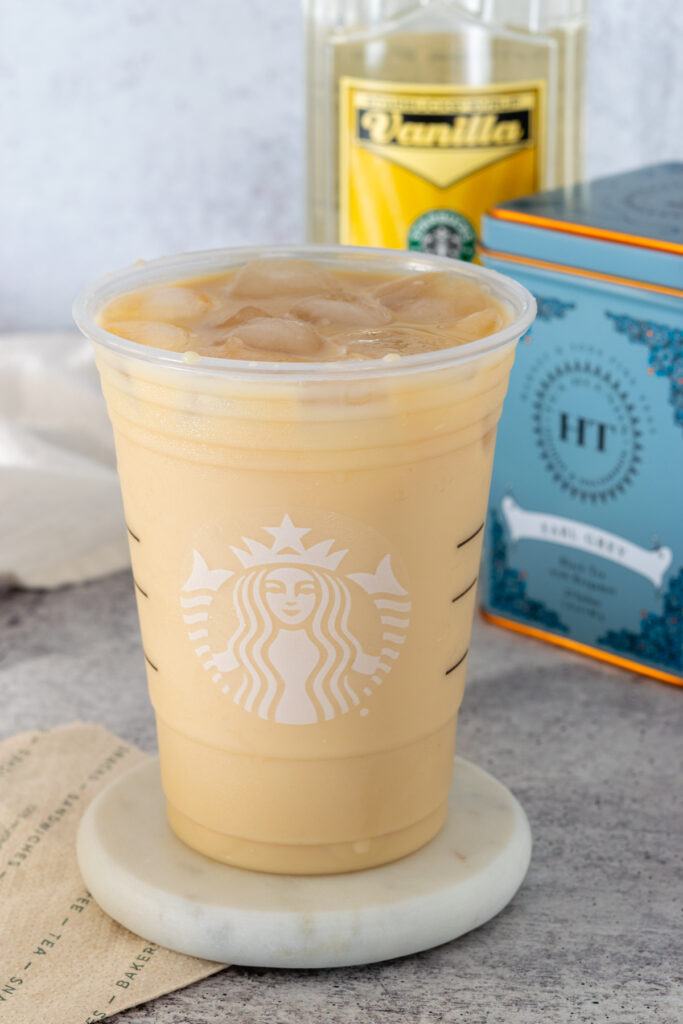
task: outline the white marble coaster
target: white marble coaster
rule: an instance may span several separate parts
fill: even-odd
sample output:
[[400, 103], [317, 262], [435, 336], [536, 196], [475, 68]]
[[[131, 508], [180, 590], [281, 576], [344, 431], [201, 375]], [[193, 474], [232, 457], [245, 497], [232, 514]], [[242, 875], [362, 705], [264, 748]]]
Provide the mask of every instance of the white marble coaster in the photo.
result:
[[511, 900], [526, 874], [531, 850], [530, 828], [523, 809], [507, 788], [483, 770], [456, 757], [449, 816], [439, 835], [418, 852], [392, 864], [345, 875], [296, 877], [269, 875], [228, 867], [194, 852], [175, 837], [167, 824], [157, 760], [144, 763], [113, 783], [95, 799], [84, 815], [78, 837], [78, 859], [84, 881], [103, 910], [133, 932], [173, 950], [220, 962], [261, 967], [313, 968], [358, 965], [406, 955], [452, 940], [491, 919]]

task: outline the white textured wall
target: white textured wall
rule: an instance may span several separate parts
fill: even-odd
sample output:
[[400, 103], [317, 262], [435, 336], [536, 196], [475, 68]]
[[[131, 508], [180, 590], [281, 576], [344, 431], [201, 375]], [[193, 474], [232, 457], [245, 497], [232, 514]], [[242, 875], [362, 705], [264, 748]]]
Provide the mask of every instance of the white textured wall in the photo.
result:
[[[183, 249], [250, 242], [299, 240], [302, 236], [303, 144], [303, 72], [300, 0], [0, 0], [0, 329], [61, 326], [69, 322], [71, 297], [83, 281], [135, 259]], [[590, 77], [588, 173], [603, 173], [665, 158], [683, 158], [683, 4], [678, 0], [593, 0], [589, 70]]]

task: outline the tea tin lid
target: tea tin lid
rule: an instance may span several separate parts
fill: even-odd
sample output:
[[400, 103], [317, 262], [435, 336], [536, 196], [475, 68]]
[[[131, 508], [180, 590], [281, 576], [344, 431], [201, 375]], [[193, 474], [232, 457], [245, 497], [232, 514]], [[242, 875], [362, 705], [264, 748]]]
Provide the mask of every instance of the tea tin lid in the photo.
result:
[[483, 237], [484, 249], [613, 275], [637, 282], [656, 284], [676, 292], [683, 289], [683, 163], [663, 163], [569, 187], [547, 191], [499, 204], [488, 213], [484, 220]]

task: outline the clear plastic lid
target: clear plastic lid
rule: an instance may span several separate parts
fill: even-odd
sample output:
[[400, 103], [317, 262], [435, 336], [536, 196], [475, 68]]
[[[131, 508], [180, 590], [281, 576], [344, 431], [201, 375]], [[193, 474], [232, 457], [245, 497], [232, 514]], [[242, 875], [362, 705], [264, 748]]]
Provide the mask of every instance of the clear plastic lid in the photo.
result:
[[[202, 371], [244, 379], [263, 380], [267, 378], [306, 380], [362, 379], [402, 375], [407, 373], [439, 369], [468, 361], [515, 343], [528, 328], [534, 319], [536, 307], [533, 297], [522, 285], [492, 270], [441, 257], [402, 251], [342, 246], [270, 246], [266, 247], [218, 249], [176, 255], [134, 265], [106, 276], [83, 290], [75, 300], [73, 314], [77, 325], [93, 342], [111, 352], [170, 369], [188, 372]], [[441, 271], [452, 275], [455, 281], [464, 278], [479, 285], [508, 310], [511, 322], [500, 330], [476, 341], [416, 355], [401, 356], [395, 363], [382, 360], [345, 360], [337, 362], [260, 362], [200, 356], [189, 362], [185, 354], [154, 348], [125, 339], [104, 329], [99, 323], [99, 314], [106, 303], [123, 294], [150, 285], [178, 282], [201, 276], [225, 272], [262, 257], [304, 258], [318, 262], [323, 266], [369, 272], [405, 274]]]

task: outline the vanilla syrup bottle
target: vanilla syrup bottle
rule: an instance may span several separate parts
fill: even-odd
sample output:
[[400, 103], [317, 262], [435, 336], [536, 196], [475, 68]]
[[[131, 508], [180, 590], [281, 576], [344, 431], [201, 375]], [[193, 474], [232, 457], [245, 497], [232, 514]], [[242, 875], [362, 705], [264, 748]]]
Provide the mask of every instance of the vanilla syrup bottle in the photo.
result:
[[308, 236], [313, 242], [415, 249], [465, 259], [474, 258], [482, 213], [495, 204], [546, 188], [573, 183], [581, 176], [584, 109], [584, 61], [587, 0], [305, 0], [308, 61]]

